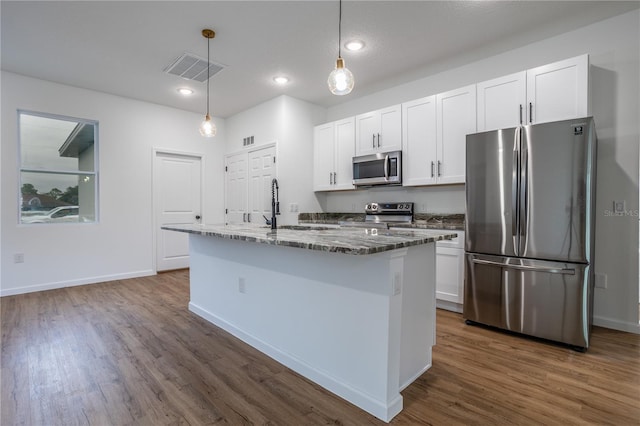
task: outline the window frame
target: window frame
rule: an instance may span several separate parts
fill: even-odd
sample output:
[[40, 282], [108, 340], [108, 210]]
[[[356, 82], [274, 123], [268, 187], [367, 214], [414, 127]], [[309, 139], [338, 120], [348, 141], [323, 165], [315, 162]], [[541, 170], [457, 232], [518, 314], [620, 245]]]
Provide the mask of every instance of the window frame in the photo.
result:
[[[99, 122], [95, 120], [29, 110], [23, 109], [17, 109], [18, 146], [17, 153], [18, 168], [17, 191], [17, 220], [19, 226], [48, 225], [74, 225], [81, 224], [85, 225], [98, 224], [100, 219], [99, 200]], [[58, 169], [51, 169], [27, 167], [23, 167], [22, 152], [22, 122], [21, 117], [25, 115], [78, 123], [89, 124], [93, 126], [94, 130], [94, 141], [93, 148], [94, 152], [93, 165], [93, 171], [84, 171], [80, 170], [74, 171]], [[57, 222], [35, 223], [24, 223], [22, 220], [22, 181], [23, 173], [34, 173], [79, 176], [91, 176], [94, 181], [94, 220], [90, 222]]]

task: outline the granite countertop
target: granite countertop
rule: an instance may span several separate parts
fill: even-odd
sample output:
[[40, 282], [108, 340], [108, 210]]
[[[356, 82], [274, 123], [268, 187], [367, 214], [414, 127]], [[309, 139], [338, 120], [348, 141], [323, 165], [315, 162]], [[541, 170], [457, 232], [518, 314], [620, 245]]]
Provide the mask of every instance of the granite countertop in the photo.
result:
[[282, 226], [275, 231], [265, 226], [245, 224], [213, 225], [195, 225], [173, 225], [163, 226], [162, 229], [208, 236], [274, 245], [330, 252], [358, 255], [374, 254], [391, 250], [434, 242], [440, 240], [456, 238], [456, 234], [439, 231], [386, 230], [363, 228], [331, 228], [296, 226]]
[[[401, 227], [422, 229], [445, 230], [464, 230], [464, 226], [465, 214], [445, 214], [423, 213], [415, 213], [413, 223], [407, 224], [394, 224], [393, 227]], [[297, 221], [301, 224], [339, 224], [342, 222], [364, 222], [365, 213], [300, 213]]]

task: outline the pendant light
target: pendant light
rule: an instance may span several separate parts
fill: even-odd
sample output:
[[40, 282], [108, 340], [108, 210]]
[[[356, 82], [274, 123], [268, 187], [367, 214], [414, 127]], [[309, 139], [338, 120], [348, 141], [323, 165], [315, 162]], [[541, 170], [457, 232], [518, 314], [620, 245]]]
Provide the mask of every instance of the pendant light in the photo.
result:
[[207, 100], [207, 104], [206, 115], [204, 120], [200, 126], [200, 134], [205, 137], [214, 137], [217, 131], [216, 127], [210, 116], [209, 111], [209, 82], [210, 74], [209, 76], [210, 68], [210, 40], [215, 37], [215, 32], [210, 29], [203, 29], [202, 34], [207, 40], [207, 95], [206, 93]]
[[335, 69], [330, 74], [328, 80], [329, 89], [333, 95], [344, 95], [348, 94], [352, 91], [354, 84], [354, 78], [352, 72], [345, 67], [344, 61], [341, 57], [341, 26], [342, 4], [342, 0], [339, 1], [339, 27], [338, 50], [338, 56]]

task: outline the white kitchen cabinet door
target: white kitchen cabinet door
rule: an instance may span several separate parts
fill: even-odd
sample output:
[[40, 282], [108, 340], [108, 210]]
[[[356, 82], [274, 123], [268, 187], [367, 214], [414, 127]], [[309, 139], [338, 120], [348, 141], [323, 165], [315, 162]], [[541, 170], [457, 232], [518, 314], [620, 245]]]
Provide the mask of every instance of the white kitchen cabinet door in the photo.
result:
[[588, 78], [589, 64], [588, 54], [527, 70], [527, 105], [528, 123], [541, 123], [589, 116], [589, 82]]
[[464, 290], [464, 250], [456, 248], [436, 247], [436, 298], [442, 300], [459, 304], [463, 304]]
[[380, 130], [377, 139], [378, 151], [385, 152], [400, 150], [402, 149], [402, 134], [401, 105], [396, 105], [379, 110], [380, 118]]
[[353, 169], [352, 164], [355, 153], [355, 118], [351, 117], [346, 119], [335, 122], [334, 170], [333, 181], [333, 190], [345, 190], [354, 189], [353, 180]]
[[352, 161], [355, 151], [355, 118], [351, 117], [346, 119], [319, 125], [314, 128], [314, 191], [350, 190], [354, 188], [352, 174]]
[[333, 189], [334, 160], [335, 156], [334, 150], [335, 146], [335, 123], [332, 122], [321, 125], [314, 128], [314, 181], [314, 191], [325, 191]]
[[477, 131], [487, 131], [515, 127], [521, 124], [525, 124], [527, 99], [526, 98], [526, 71], [520, 72], [487, 81], [477, 84]]
[[[461, 305], [464, 298], [464, 241], [465, 235], [464, 231], [451, 231], [456, 233], [457, 237], [451, 240], [438, 241], [436, 244], [436, 299]], [[446, 309], [455, 308], [454, 305], [445, 304], [439, 306]]]
[[379, 133], [380, 125], [380, 118], [378, 110], [368, 113], [357, 115], [355, 118], [356, 132], [356, 155], [365, 155], [377, 152], [376, 139], [376, 134]]
[[380, 152], [387, 152], [401, 149], [402, 141], [401, 105], [396, 105], [382, 109], [355, 116], [356, 136], [356, 155], [365, 155]]
[[437, 146], [439, 158], [436, 165], [436, 174], [439, 184], [465, 183], [465, 172], [466, 134], [476, 133], [476, 84], [436, 95], [437, 105]]
[[437, 148], [436, 135], [436, 96], [434, 95], [402, 104], [402, 120], [403, 182], [404, 186], [430, 185], [436, 183]]

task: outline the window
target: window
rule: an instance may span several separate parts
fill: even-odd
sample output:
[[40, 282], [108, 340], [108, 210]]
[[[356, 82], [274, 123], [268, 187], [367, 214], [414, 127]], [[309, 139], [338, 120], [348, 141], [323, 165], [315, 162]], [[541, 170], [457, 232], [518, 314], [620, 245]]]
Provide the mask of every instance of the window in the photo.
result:
[[47, 223], [91, 223], [97, 221], [98, 123], [94, 121], [32, 112], [18, 111], [19, 121], [20, 160], [20, 186], [19, 190], [20, 204], [20, 223], [26, 224]]

